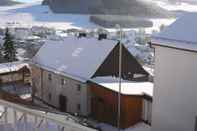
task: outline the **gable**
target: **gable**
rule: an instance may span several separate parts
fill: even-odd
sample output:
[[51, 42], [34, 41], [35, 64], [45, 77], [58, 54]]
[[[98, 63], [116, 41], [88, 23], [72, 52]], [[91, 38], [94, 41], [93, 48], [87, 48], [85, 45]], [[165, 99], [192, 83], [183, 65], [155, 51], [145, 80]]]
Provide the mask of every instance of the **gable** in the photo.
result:
[[[139, 78], [147, 79], [148, 74], [139, 63], [131, 53], [126, 49], [124, 45], [122, 45], [122, 78], [126, 80], [136, 80], [135, 75], [141, 76], [140, 77], [136, 79], [141, 80], [143, 80]], [[119, 75], [119, 45], [118, 43], [110, 53], [103, 63], [101, 65], [93, 76], [93, 77], [102, 76], [113, 76], [118, 77]]]

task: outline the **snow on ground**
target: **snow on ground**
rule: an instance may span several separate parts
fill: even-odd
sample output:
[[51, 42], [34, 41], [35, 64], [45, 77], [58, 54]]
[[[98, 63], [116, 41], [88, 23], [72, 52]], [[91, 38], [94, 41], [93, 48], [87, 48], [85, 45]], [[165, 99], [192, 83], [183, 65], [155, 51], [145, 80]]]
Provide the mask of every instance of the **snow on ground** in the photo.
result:
[[[140, 123], [136, 124], [136, 125], [126, 129], [121, 129], [121, 131], [150, 131], [151, 129], [152, 128], [148, 125], [144, 123]], [[103, 130], [101, 131], [118, 131], [118, 129], [117, 128], [110, 125], [103, 123], [101, 123], [96, 126], [99, 127], [101, 129]]]
[[2, 27], [11, 26], [22, 27], [20, 26], [27, 27], [32, 27], [33, 25], [42, 26], [53, 28], [61, 29], [76, 28], [92, 28], [97, 26], [89, 22], [89, 15], [83, 15], [63, 14], [56, 14], [52, 13], [48, 7], [49, 6], [42, 6], [39, 1], [38, 3], [33, 3], [23, 4], [12, 6], [4, 6], [0, 7], [0, 19], [1, 17], [0, 26]]
[[17, 55], [16, 55], [18, 60], [21, 61], [27, 60], [28, 59], [23, 57], [26, 52], [24, 49], [20, 48], [18, 48], [17, 51]]

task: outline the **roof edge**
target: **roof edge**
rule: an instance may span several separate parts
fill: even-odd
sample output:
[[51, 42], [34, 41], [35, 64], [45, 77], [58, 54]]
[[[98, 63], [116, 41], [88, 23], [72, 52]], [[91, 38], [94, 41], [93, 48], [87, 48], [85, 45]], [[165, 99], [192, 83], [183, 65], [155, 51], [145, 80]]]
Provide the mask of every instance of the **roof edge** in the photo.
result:
[[197, 52], [197, 42], [186, 41], [176, 40], [164, 38], [158, 37], [152, 37], [151, 40], [150, 45], [153, 46], [153, 45], [165, 47], [170, 48], [181, 50], [192, 52]]
[[47, 66], [36, 63], [33, 61], [31, 61], [31, 64], [35, 65], [48, 71], [50, 71], [56, 74], [63, 75], [61, 76], [69, 77], [69, 78], [74, 80], [77, 81], [84, 83], [85, 83], [89, 80], [84, 78], [83, 78], [69, 74], [65, 72], [59, 71], [50, 67], [47, 67]]

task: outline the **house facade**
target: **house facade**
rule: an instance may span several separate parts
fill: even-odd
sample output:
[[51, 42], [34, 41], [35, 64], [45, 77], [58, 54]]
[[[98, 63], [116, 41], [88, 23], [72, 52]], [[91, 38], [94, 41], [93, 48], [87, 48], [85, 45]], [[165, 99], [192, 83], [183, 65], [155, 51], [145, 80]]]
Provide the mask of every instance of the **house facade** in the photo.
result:
[[[41, 101], [46, 104], [56, 108], [62, 111], [72, 113], [77, 113], [80, 115], [87, 116], [91, 114], [91, 94], [90, 89], [87, 82], [92, 78], [98, 76], [118, 76], [118, 64], [116, 64], [118, 61], [118, 51], [119, 45], [116, 41], [108, 40], [98, 40], [94, 38], [85, 38], [69, 37], [62, 41], [50, 41], [43, 45], [32, 61], [32, 71], [33, 93], [33, 97], [34, 101]], [[123, 72], [122, 77], [126, 79], [134, 79], [136, 75], [133, 74], [139, 74], [143, 77], [140, 80], [148, 78], [148, 74], [133, 57], [124, 46], [123, 50], [125, 58], [123, 61]]]
[[72, 79], [63, 75], [57, 74], [51, 71], [44, 69], [41, 68], [35, 65], [32, 65], [32, 69], [33, 93], [34, 101], [39, 100], [50, 106], [57, 108], [64, 112], [75, 113], [86, 116], [90, 113], [88, 97], [90, 96], [88, 88], [86, 87], [86, 83]]
[[174, 23], [167, 28], [162, 32], [152, 37], [151, 45], [155, 50], [155, 76], [154, 80], [155, 82], [153, 107], [152, 124], [152, 131], [197, 131], [197, 106], [196, 99], [197, 87], [196, 89], [197, 81], [196, 82], [197, 74], [196, 68], [197, 64], [197, 36], [196, 38], [197, 31], [195, 27], [197, 26], [196, 22], [197, 18], [197, 13], [190, 13], [180, 18]]

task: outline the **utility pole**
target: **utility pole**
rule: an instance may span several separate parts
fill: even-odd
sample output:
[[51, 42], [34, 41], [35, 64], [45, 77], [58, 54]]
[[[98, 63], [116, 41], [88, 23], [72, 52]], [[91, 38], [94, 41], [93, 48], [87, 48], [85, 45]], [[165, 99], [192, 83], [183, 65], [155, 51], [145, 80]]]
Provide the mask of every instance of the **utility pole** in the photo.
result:
[[118, 131], [120, 131], [121, 116], [121, 89], [122, 75], [122, 31], [120, 26], [118, 25], [117, 24], [117, 28], [119, 31], [119, 36], [120, 34], [119, 41], [119, 85], [118, 100], [118, 112], [117, 123]]

